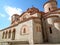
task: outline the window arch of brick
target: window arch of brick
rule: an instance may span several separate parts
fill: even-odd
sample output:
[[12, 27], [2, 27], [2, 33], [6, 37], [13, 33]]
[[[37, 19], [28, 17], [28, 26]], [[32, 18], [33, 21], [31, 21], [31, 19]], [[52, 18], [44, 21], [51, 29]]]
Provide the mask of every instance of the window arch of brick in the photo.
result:
[[28, 26], [27, 25], [23, 25], [20, 31], [20, 34], [28, 34], [29, 33]]

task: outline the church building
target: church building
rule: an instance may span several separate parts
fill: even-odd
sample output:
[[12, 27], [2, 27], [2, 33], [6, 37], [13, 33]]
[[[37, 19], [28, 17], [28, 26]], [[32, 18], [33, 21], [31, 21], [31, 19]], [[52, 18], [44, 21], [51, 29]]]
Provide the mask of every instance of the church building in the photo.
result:
[[30, 8], [29, 8], [24, 12], [20, 15], [16, 14], [14, 14], [11, 18], [11, 25], [8, 27], [4, 29], [0, 30], [0, 44], [3, 45], [14, 45], [27, 44], [31, 45], [38, 44], [48, 43], [52, 44], [53, 42], [53, 44], [58, 43], [60, 43], [60, 8], [57, 7], [57, 1], [55, 0], [49, 0], [43, 5], [44, 11], [40, 11], [40, 10], [34, 7]]

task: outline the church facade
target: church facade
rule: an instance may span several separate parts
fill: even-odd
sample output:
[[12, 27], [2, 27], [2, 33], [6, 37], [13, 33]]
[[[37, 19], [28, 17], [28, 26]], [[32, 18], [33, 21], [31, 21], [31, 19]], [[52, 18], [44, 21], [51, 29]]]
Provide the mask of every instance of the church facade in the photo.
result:
[[45, 42], [50, 43], [60, 43], [60, 8], [57, 8], [57, 1], [55, 0], [49, 0], [43, 5], [44, 9], [44, 12], [40, 11], [38, 11], [40, 10], [34, 7], [26, 9], [28, 10], [24, 12], [20, 15], [16, 14], [14, 14], [11, 18], [11, 25], [8, 27], [4, 29], [0, 30], [0, 44], [3, 45], [14, 45], [27, 44], [34, 45], [32, 44], [36, 44], [47, 43]]

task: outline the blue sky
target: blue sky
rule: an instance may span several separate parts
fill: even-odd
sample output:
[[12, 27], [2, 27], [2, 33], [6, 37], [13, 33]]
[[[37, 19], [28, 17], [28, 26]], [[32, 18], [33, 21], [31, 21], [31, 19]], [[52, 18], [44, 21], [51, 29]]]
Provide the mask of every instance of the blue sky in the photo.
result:
[[[11, 16], [15, 13], [20, 14], [25, 11], [29, 8], [33, 6], [37, 8], [42, 11], [45, 10], [43, 8], [43, 4], [47, 1], [49, 0], [0, 0], [0, 29], [2, 29], [8, 27], [10, 24]], [[56, 0], [58, 1], [58, 9], [60, 6], [60, 2], [59, 4], [60, 0]]]

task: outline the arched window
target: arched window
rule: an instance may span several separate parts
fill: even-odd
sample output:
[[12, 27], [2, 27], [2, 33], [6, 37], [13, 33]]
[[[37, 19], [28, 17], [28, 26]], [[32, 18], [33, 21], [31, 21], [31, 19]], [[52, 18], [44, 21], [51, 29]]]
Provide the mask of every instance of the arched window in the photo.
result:
[[50, 7], [49, 10], [50, 12]]
[[50, 34], [52, 34], [52, 30], [50, 26], [49, 28], [50, 32]]
[[8, 32], [6, 30], [5, 35], [5, 40], [7, 38], [7, 34]]
[[3, 32], [2, 37], [3, 40], [4, 36], [5, 32]]
[[12, 37], [11, 36], [11, 30], [9, 30], [9, 33], [8, 38]]
[[14, 28], [12, 32], [12, 40], [16, 39], [15, 38], [15, 33], [16, 29]]
[[38, 30], [38, 26], [36, 26], [36, 31], [39, 32]]
[[40, 29], [40, 26], [36, 26], [36, 31], [38, 32], [42, 31]]
[[20, 31], [20, 34], [25, 35], [29, 33], [28, 26], [27, 25], [23, 25]]
[[24, 33], [26, 33], [26, 29], [24, 27], [23, 32]]

